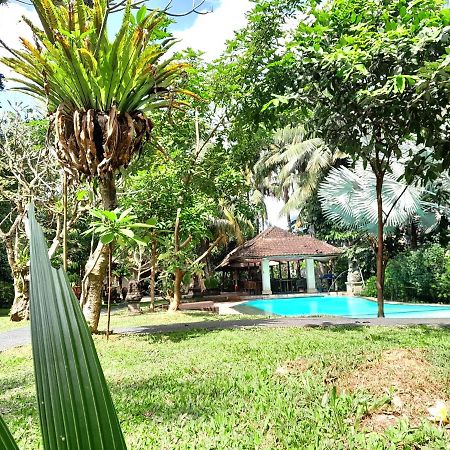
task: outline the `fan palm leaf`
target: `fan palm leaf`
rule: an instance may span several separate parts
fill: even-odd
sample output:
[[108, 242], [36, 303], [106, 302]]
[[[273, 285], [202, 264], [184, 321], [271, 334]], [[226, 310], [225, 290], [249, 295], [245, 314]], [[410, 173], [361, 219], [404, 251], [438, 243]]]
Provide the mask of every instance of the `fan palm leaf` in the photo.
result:
[[[318, 194], [325, 216], [330, 220], [347, 228], [363, 230], [371, 234], [377, 234], [378, 212], [376, 194], [376, 179], [372, 171], [364, 168], [362, 164], [358, 163], [353, 170], [343, 167], [332, 169], [326, 179], [320, 185]], [[436, 205], [422, 200], [425, 192], [425, 188], [415, 185], [407, 185], [402, 181], [398, 181], [404, 167], [400, 162], [392, 165], [392, 173], [386, 174], [382, 190], [384, 220], [386, 233], [392, 232], [397, 227], [408, 223], [414, 219], [418, 219], [427, 230], [436, 224], [438, 218], [435, 212]]]

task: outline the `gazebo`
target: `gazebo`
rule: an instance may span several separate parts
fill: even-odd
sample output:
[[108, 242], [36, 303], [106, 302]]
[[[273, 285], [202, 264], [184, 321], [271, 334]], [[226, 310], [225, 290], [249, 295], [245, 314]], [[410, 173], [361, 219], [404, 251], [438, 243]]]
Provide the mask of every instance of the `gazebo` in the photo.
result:
[[[217, 267], [216, 270], [232, 273], [235, 284], [235, 290], [237, 290], [238, 272], [247, 271], [247, 279], [244, 285], [244, 290], [260, 292], [264, 295], [269, 295], [275, 292], [299, 292], [304, 289], [309, 293], [317, 292], [314, 261], [324, 262], [339, 256], [343, 250], [310, 236], [300, 236], [277, 227], [272, 226], [242, 245], [231, 251]], [[300, 261], [305, 261], [305, 268], [300, 270]], [[278, 279], [274, 278], [276, 268], [278, 268]], [[301, 276], [302, 272], [305, 272], [306, 277]]]

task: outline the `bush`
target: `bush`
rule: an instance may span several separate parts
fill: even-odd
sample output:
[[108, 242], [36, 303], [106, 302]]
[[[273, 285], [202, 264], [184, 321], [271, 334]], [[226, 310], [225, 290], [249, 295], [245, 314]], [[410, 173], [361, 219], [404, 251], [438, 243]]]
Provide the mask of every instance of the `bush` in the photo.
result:
[[445, 259], [446, 257], [445, 266], [445, 270], [441, 273], [436, 276], [436, 282], [435, 286], [437, 296], [441, 299], [448, 301], [450, 296], [450, 250], [446, 252]]
[[376, 280], [376, 276], [372, 276], [367, 280], [366, 281], [365, 286], [363, 290], [361, 291], [361, 295], [369, 297], [376, 297], [377, 295]]
[[220, 280], [215, 276], [212, 276], [205, 278], [204, 282], [206, 289], [210, 290], [217, 289], [219, 288], [220, 284]]
[[[388, 300], [408, 302], [450, 302], [450, 251], [436, 244], [413, 251], [404, 252], [389, 261], [386, 268], [385, 281], [384, 299]], [[362, 294], [368, 296], [376, 297], [376, 277], [371, 277], [367, 282]]]
[[0, 306], [6, 306], [11, 305], [14, 299], [14, 288], [12, 282], [0, 280]]

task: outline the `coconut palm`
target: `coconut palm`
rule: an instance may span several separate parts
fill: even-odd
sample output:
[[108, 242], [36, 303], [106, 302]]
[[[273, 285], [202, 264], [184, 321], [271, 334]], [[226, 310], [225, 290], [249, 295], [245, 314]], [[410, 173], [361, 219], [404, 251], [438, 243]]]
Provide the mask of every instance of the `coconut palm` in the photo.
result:
[[282, 212], [286, 214], [289, 226], [291, 222], [290, 213], [294, 210], [299, 209], [313, 194], [317, 189], [318, 183], [329, 168], [340, 158], [345, 158], [345, 155], [339, 152], [333, 153], [320, 138], [315, 137], [303, 126], [285, 127], [274, 134], [273, 141], [263, 153], [255, 166], [255, 172], [262, 191], [284, 201]]
[[[115, 180], [115, 174], [120, 168], [128, 165], [134, 155], [140, 151], [153, 126], [149, 116], [154, 108], [179, 107], [174, 97], [176, 90], [174, 86], [183, 66], [170, 59], [162, 60], [174, 41], [170, 38], [165, 39], [165, 16], [157, 11], [147, 12], [143, 6], [134, 17], [131, 11], [131, 0], [127, 1], [121, 26], [116, 35], [110, 41], [108, 34], [108, 0], [94, 0], [92, 8], [80, 0], [66, 4], [51, 0], [33, 0], [33, 4], [40, 18], [43, 31], [24, 17], [35, 36], [35, 43], [22, 39], [23, 49], [13, 50], [0, 41], [11, 55], [0, 60], [16, 72], [17, 89], [45, 101], [55, 136], [55, 155], [65, 171], [74, 178], [84, 177], [97, 180], [104, 210], [112, 210], [117, 206]], [[107, 249], [100, 243], [85, 267], [89, 277], [88, 289], [82, 294], [82, 306], [92, 330], [96, 331], [101, 303], [101, 289], [107, 265]]]

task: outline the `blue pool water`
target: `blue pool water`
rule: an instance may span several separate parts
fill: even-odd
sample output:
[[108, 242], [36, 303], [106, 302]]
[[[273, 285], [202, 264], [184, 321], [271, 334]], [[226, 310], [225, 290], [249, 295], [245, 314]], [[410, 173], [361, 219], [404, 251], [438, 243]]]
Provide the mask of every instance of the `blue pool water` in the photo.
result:
[[[246, 307], [255, 308], [267, 314], [271, 314], [285, 316], [300, 316], [321, 315], [340, 316], [356, 318], [366, 318], [377, 317], [377, 303], [373, 301], [359, 297], [319, 295], [317, 296], [312, 296], [257, 300], [245, 302], [242, 306]], [[434, 305], [426, 305], [402, 303], [393, 303], [385, 302], [384, 308], [386, 317], [399, 318], [450, 318], [450, 306]]]

